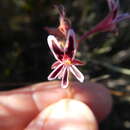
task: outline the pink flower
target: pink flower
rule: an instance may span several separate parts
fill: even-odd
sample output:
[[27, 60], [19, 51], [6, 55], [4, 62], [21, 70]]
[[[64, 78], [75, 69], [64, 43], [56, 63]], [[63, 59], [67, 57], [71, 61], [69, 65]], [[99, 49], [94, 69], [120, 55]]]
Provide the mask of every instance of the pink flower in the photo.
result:
[[[108, 2], [109, 9], [109, 13], [107, 17], [108, 17], [107, 20], [108, 24], [107, 22], [108, 26], [107, 29], [111, 31], [116, 30], [117, 29], [116, 25], [117, 23], [126, 19], [130, 18], [130, 14], [128, 13], [120, 13], [119, 10], [120, 9], [119, 6], [120, 8], [119, 1], [120, 0], [107, 0]], [[109, 28], [110, 26], [110, 30]]]
[[80, 61], [75, 59], [76, 49], [77, 51], [77, 46], [76, 42], [75, 35], [74, 31], [71, 29], [70, 28], [67, 34], [67, 39], [65, 45], [64, 49], [63, 47], [62, 49], [61, 47], [57, 40], [55, 36], [51, 35], [49, 35], [47, 40], [49, 45], [50, 49], [52, 52], [54, 56], [57, 61], [55, 62], [54, 63], [51, 68], [54, 69], [48, 77], [48, 80], [53, 80], [57, 78], [62, 79], [61, 86], [61, 87], [65, 88], [67, 87], [69, 83], [68, 79], [69, 75], [69, 72], [73, 72], [71, 73], [81, 82], [85, 81], [84, 80], [84, 76], [83, 75], [78, 69], [75, 65], [82, 65], [84, 64]]
[[95, 27], [95, 31], [116, 31], [117, 27], [116, 28], [117, 23], [123, 20], [130, 18], [130, 15], [127, 13], [119, 13], [119, 0], [106, 0], [108, 1], [109, 11], [108, 15]]
[[119, 0], [107, 0], [109, 8], [109, 12], [107, 16], [93, 28], [88, 32], [87, 32], [81, 37], [80, 41], [81, 41], [86, 38], [90, 35], [97, 32], [106, 32], [110, 31], [115, 32], [118, 30], [117, 27], [117, 23], [119, 23], [119, 22], [124, 20], [130, 18], [130, 14], [128, 13], [119, 13]]
[[66, 17], [66, 14], [64, 6], [60, 5], [59, 6], [57, 5], [53, 6], [57, 9], [60, 17], [59, 18], [59, 26], [56, 28], [44, 27], [45, 30], [50, 34], [54, 35], [59, 38], [61, 39], [65, 39], [67, 35], [68, 30], [71, 28], [71, 23], [70, 19]]

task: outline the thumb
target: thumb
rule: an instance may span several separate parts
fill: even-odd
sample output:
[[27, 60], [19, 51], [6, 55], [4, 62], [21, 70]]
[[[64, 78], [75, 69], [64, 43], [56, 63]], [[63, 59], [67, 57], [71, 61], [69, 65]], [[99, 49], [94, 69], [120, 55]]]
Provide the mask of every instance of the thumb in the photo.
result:
[[51, 105], [44, 110], [39, 114], [37, 118], [32, 121], [25, 130], [61, 130], [98, 130], [98, 128], [96, 120], [93, 113], [92, 112], [89, 107], [80, 101], [72, 99], [63, 99], [58, 102], [54, 104]]

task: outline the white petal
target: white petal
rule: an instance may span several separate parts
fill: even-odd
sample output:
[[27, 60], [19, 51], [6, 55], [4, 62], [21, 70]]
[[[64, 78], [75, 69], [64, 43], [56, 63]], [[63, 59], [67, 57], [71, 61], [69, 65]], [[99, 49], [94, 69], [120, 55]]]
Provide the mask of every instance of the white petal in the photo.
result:
[[58, 79], [61, 79], [63, 77], [63, 73], [66, 68], [66, 67], [63, 66], [63, 67], [59, 74], [58, 75]]
[[124, 13], [117, 16], [117, 17], [113, 22], [117, 23], [118, 22], [128, 19], [130, 19], [130, 14], [128, 13]]
[[67, 55], [72, 58], [76, 57], [75, 56], [76, 50], [77, 50], [77, 46], [75, 34], [73, 30], [71, 29], [69, 29], [67, 36], [66, 44], [65, 47], [65, 51], [66, 55]]
[[62, 88], [67, 88], [69, 84], [68, 75], [69, 77], [69, 71], [67, 67], [66, 67], [63, 72], [63, 75], [61, 85]]
[[56, 61], [52, 64], [51, 69], [55, 69], [60, 63], [61, 65], [61, 62], [57, 61]]
[[107, 0], [110, 11], [115, 9], [116, 8], [120, 9], [119, 8], [119, 0]]
[[[53, 54], [56, 59], [56, 60], [60, 60], [61, 54], [63, 54], [63, 50], [57, 40], [55, 36], [51, 35], [49, 35], [47, 39], [47, 40], [49, 47]], [[55, 46], [55, 47], [54, 48], [54, 46]]]
[[69, 68], [70, 70], [77, 79], [81, 82], [85, 81], [84, 80], [84, 77], [82, 73], [80, 72], [76, 66], [73, 65]]
[[52, 71], [48, 77], [48, 80], [52, 80], [56, 79], [62, 70], [63, 68], [63, 64], [58, 65], [53, 71]]

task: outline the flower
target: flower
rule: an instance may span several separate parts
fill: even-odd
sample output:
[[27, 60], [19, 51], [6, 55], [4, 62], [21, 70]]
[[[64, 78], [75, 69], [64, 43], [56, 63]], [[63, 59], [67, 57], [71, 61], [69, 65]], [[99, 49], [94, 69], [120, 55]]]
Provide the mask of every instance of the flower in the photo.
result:
[[108, 15], [95, 27], [95, 31], [104, 31], [102, 32], [109, 31], [115, 31], [117, 30], [117, 26], [116, 26], [118, 22], [119, 22], [126, 19], [130, 18], [130, 14], [126, 13], [119, 13], [119, 0], [106, 0], [108, 1], [109, 11]]
[[107, 16], [93, 28], [89, 31], [84, 34], [80, 39], [80, 41], [81, 41], [86, 38], [90, 35], [95, 33], [98, 32], [109, 32], [107, 31], [113, 32], [117, 32], [118, 28], [117, 27], [117, 23], [119, 23], [119, 22], [124, 20], [130, 18], [130, 14], [128, 13], [120, 13], [119, 10], [119, 1], [117, 0], [107, 0], [109, 9], [109, 12]]
[[50, 34], [54, 35], [59, 38], [61, 39], [65, 39], [67, 35], [68, 30], [71, 28], [71, 23], [70, 19], [66, 17], [66, 14], [65, 9], [63, 5], [55, 5], [54, 7], [57, 9], [60, 17], [59, 18], [59, 26], [56, 28], [44, 27], [45, 30]]
[[58, 41], [55, 36], [51, 35], [49, 35], [47, 39], [50, 49], [54, 56], [57, 61], [53, 63], [52, 67], [50, 68], [54, 69], [48, 77], [48, 80], [53, 80], [57, 78], [62, 79], [61, 86], [62, 88], [66, 88], [68, 86], [69, 82], [68, 78], [69, 76], [69, 72], [73, 72], [71, 73], [81, 82], [85, 81], [84, 80], [84, 77], [82, 73], [80, 72], [76, 66], [77, 65], [82, 65], [84, 64], [80, 61], [76, 59], [75, 60], [76, 49], [77, 51], [77, 46], [76, 42], [75, 35], [74, 31], [71, 29], [69, 29], [67, 35], [67, 39], [65, 45], [65, 46], [63, 49], [58, 42]]

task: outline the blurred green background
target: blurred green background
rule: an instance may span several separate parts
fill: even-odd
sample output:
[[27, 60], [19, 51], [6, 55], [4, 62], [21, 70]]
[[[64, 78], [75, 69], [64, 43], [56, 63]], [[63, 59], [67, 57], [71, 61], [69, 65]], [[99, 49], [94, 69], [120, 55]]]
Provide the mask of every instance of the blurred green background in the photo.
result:
[[[85, 32], [89, 30], [107, 15], [108, 9], [106, 0], [97, 0], [99, 1], [91, 0], [48, 0], [1, 0], [0, 3], [0, 90], [7, 90], [20, 87], [25, 85], [43, 81], [46, 81], [48, 76], [51, 71], [50, 67], [54, 60], [53, 56], [51, 54], [47, 44], [47, 40], [48, 33], [42, 28], [46, 26], [53, 27], [58, 26], [58, 13], [53, 7], [54, 4], [63, 4], [67, 11], [67, 16], [72, 20], [72, 26], [79, 37]], [[130, 20], [119, 23], [119, 34], [117, 35], [110, 33], [99, 33], [90, 37], [86, 40], [81, 43], [77, 56], [78, 58], [88, 63], [80, 70], [84, 73], [86, 80], [89, 79], [94, 82], [99, 82], [103, 84], [109, 88], [113, 96], [114, 101], [114, 105], [113, 110], [111, 114], [108, 119], [101, 123], [100, 130], [130, 130], [130, 63]], [[130, 0], [120, 0], [121, 6], [121, 11], [126, 12], [130, 12]]]

